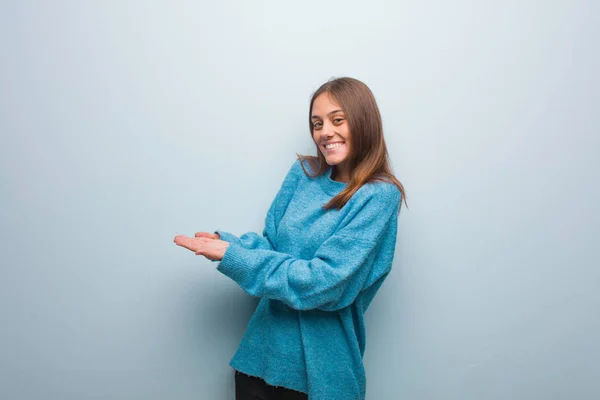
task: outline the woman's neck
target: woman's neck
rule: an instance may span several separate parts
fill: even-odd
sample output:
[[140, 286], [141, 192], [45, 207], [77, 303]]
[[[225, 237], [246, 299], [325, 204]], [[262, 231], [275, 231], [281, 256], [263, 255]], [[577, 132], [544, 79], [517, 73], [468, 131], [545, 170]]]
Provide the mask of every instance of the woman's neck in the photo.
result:
[[338, 168], [338, 166], [333, 166], [332, 168], [333, 170], [331, 176], [332, 180], [333, 180], [344, 183], [348, 183], [350, 180], [350, 174], [342, 168]]

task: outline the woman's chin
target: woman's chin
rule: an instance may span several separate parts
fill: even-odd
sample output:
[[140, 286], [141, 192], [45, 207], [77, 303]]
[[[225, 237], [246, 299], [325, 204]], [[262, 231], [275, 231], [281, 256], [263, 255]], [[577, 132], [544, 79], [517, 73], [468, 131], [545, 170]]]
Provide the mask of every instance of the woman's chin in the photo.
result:
[[334, 166], [340, 164], [344, 161], [344, 158], [336, 157], [325, 157], [326, 163], [331, 166]]

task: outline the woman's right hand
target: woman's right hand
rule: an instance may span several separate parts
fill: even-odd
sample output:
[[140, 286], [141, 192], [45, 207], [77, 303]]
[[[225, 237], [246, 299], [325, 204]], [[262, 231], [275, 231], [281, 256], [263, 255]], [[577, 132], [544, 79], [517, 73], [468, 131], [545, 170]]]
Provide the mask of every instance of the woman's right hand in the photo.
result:
[[202, 237], [207, 238], [220, 240], [220, 235], [207, 232], [197, 232], [196, 234], [195, 232], [195, 237]]

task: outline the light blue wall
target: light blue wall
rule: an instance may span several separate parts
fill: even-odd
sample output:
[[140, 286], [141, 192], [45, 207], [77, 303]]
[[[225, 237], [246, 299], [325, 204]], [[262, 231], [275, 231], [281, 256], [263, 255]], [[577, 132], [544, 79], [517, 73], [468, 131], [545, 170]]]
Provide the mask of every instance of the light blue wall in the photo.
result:
[[232, 399], [233, 377], [229, 364], [256, 302], [214, 269], [215, 264], [173, 245], [173, 236], [220, 228], [237, 233], [262, 230], [264, 215], [296, 153], [313, 152], [307, 126], [308, 101], [313, 90], [332, 76], [353, 76], [369, 84], [379, 102], [395, 173], [406, 186], [410, 209], [401, 213], [395, 268], [367, 314], [368, 343], [365, 357], [369, 400], [600, 399], [600, 270], [599, 239], [600, 59], [598, 48], [600, 7], [594, 1], [474, 1], [263, 2], [84, 2], [2, 1], [0, 11], [0, 399]]

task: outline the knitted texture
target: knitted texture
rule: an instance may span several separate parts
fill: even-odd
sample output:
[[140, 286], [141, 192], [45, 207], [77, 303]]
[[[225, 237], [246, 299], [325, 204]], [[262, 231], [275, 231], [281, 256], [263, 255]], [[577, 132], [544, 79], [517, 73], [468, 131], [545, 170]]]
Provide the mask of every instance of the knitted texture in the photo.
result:
[[307, 177], [297, 159], [291, 167], [268, 211], [262, 236], [252, 232], [239, 236], [217, 229], [221, 239], [231, 243], [216, 269], [235, 281], [245, 292], [260, 299], [236, 353], [229, 364], [234, 368], [246, 374], [263, 378], [269, 384], [308, 393], [311, 400], [363, 400], [366, 392], [366, 376], [362, 360], [365, 349], [365, 329], [363, 315], [391, 269], [395, 249], [400, 193], [396, 186], [387, 182], [373, 182], [363, 185], [341, 209], [324, 210], [323, 206], [348, 185], [331, 179], [332, 168], [316, 178]]

